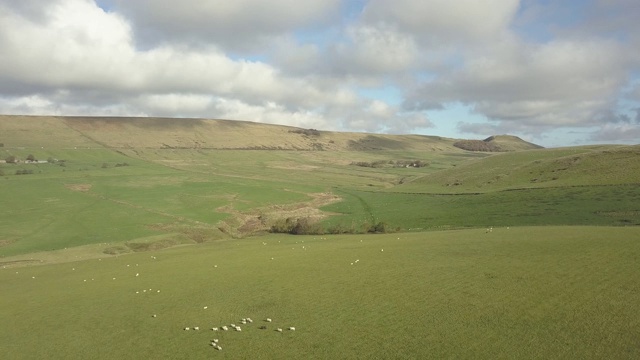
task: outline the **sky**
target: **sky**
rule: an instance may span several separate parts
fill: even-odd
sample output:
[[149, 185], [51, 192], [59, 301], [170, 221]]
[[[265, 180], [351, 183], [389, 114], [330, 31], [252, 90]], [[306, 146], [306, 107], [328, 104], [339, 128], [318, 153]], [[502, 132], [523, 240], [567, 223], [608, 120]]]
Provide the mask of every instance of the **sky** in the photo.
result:
[[510, 134], [547, 147], [595, 144], [640, 144], [640, 20], [640, 6], [633, 0], [237, 0], [0, 0], [0, 114], [172, 117], [244, 120], [334, 131], [433, 135], [453, 138], [482, 139], [492, 135]]

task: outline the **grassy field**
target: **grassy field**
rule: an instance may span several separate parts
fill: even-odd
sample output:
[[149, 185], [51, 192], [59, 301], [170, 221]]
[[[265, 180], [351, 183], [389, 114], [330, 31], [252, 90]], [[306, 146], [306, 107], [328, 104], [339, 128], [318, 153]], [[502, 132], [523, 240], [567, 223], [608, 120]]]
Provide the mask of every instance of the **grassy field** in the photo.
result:
[[[518, 151], [496, 154], [464, 151], [453, 146], [453, 138], [334, 133], [259, 124], [193, 120], [178, 124], [168, 119], [117, 119], [29, 118], [30, 122], [3, 119], [0, 123], [0, 159], [34, 157], [47, 163], [0, 163], [0, 349], [3, 359], [177, 359], [219, 357], [236, 359], [313, 358], [383, 359], [468, 358], [493, 359], [634, 359], [640, 357], [640, 266], [640, 150], [638, 146], [592, 146]], [[307, 218], [325, 233], [295, 236], [268, 233], [270, 226], [286, 219]], [[213, 332], [210, 328], [237, 323], [247, 316], [255, 320], [240, 332]], [[499, 137], [505, 147], [527, 149], [531, 146], [514, 137]], [[367, 234], [373, 224], [385, 224], [386, 234]], [[208, 344], [217, 337], [224, 350], [218, 351]], [[418, 160], [424, 167], [396, 166]]]
[[[0, 281], [4, 290], [0, 302], [0, 351], [5, 359], [67, 358], [120, 359], [257, 358], [342, 358], [359, 359], [382, 358], [512, 358], [545, 359], [588, 358], [631, 359], [640, 357], [640, 317], [635, 309], [640, 295], [640, 237], [636, 228], [624, 227], [548, 227], [496, 228], [488, 234], [483, 229], [374, 235], [310, 236], [267, 236], [59, 264], [0, 270]], [[242, 326], [242, 332], [213, 332], [210, 328], [235, 323], [249, 316], [255, 323]], [[208, 342], [217, 337], [224, 350], [214, 350]], [[198, 326], [200, 331], [182, 329]]]

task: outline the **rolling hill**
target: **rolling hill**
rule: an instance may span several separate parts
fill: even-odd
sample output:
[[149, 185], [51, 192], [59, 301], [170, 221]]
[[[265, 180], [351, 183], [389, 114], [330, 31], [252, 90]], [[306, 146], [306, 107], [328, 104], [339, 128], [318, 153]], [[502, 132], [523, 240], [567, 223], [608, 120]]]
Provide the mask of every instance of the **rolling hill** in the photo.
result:
[[640, 146], [605, 145], [544, 149], [514, 136], [498, 135], [479, 141], [501, 151], [468, 151], [455, 145], [463, 140], [432, 136], [343, 133], [239, 121], [196, 119], [0, 116], [0, 158], [27, 159], [30, 155], [40, 162], [0, 163], [0, 198], [6, 206], [0, 212], [0, 255], [15, 255], [101, 244], [99, 252], [114, 254], [265, 234], [276, 225], [303, 219], [319, 232], [413, 231], [481, 227], [500, 224], [521, 225], [640, 225]]
[[[324, 131], [287, 126], [241, 121], [205, 119], [76, 117], [22, 116], [1, 115], [0, 120], [0, 141], [7, 147], [100, 147], [124, 149], [140, 148], [145, 149], [223, 149], [355, 151], [386, 150], [462, 152], [453, 144], [459, 140], [435, 136], [413, 135], [394, 135]], [[515, 137], [500, 136], [491, 141], [509, 150], [528, 148], [527, 143]]]

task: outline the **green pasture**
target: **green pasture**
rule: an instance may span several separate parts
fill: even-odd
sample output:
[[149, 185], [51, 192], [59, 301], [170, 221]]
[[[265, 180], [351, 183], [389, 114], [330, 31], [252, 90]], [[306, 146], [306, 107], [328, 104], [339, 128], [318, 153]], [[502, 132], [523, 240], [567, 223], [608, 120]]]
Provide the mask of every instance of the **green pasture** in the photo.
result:
[[607, 186], [586, 186], [524, 189], [473, 194], [430, 194], [393, 193], [347, 189], [335, 189], [336, 193], [342, 197], [344, 201], [324, 207], [324, 210], [342, 214], [325, 220], [324, 224], [327, 229], [337, 225], [349, 229], [354, 223], [357, 231], [359, 224], [385, 222], [389, 228], [415, 231], [473, 227], [543, 225], [601, 225], [605, 226], [618, 225], [640, 225], [640, 185], [611, 185]]
[[[3, 294], [0, 298], [0, 349], [3, 359], [195, 359], [206, 358], [256, 359], [290, 358], [309, 359], [432, 359], [453, 358], [504, 359], [583, 359], [587, 358], [632, 359], [640, 357], [640, 317], [636, 307], [640, 300], [640, 234], [636, 227], [543, 227], [495, 227], [490, 234], [480, 229], [370, 235], [310, 236], [264, 236], [43, 266], [13, 267], [4, 263], [0, 270]], [[249, 316], [255, 323], [242, 325], [242, 331], [214, 331], [210, 328], [235, 323]], [[216, 337], [224, 350], [216, 351], [208, 344]], [[200, 331], [182, 330], [198, 326]], [[297, 331], [285, 330], [293, 325]]]
[[414, 193], [466, 193], [487, 192], [511, 189], [562, 187], [579, 185], [584, 186], [633, 184], [639, 183], [640, 165], [640, 146], [626, 146], [603, 145], [577, 147], [531, 150], [497, 154], [486, 158], [467, 161], [407, 182], [390, 190], [392, 191]]
[[[2, 160], [11, 155], [24, 159], [30, 155], [50, 163], [0, 164], [0, 352], [2, 359], [186, 359], [215, 357], [237, 359], [469, 359], [640, 359], [640, 265], [640, 166], [638, 146], [596, 146], [522, 151], [500, 154], [472, 153], [447, 146], [435, 151], [417, 151], [398, 140], [366, 138], [353, 144], [367, 151], [351, 151], [349, 145], [333, 151], [183, 149], [121, 146], [116, 149], [50, 119], [50, 133], [13, 130], [17, 137], [0, 150]], [[363, 231], [382, 222], [390, 233], [288, 236], [258, 231], [239, 231], [244, 225], [283, 217], [318, 216], [309, 205], [318, 193], [339, 196], [341, 201], [317, 206], [328, 216], [319, 220], [324, 230]], [[210, 330], [248, 317], [255, 321], [240, 332]], [[392, 167], [395, 161], [419, 160], [428, 166], [417, 168]], [[221, 352], [208, 345], [214, 337], [220, 340]]]
[[[221, 229], [236, 234], [230, 227], [243, 225], [233, 218], [241, 213], [261, 214], [269, 207], [303, 203], [311, 199], [308, 194], [328, 192], [341, 197], [342, 201], [322, 208], [333, 215], [321, 221], [323, 229], [358, 232], [382, 221], [390, 231], [413, 231], [500, 226], [557, 225], [640, 225], [640, 189], [633, 177], [639, 164], [632, 155], [636, 148], [615, 146], [540, 150], [494, 155], [467, 153], [423, 153], [412, 151], [278, 151], [187, 149], [108, 149], [99, 147], [78, 149], [4, 149], [20, 157], [53, 158], [56, 162], [44, 164], [0, 164], [4, 174], [0, 188], [0, 256], [10, 256], [90, 244], [114, 244], [119, 247], [128, 242], [147, 243], [158, 236], [166, 242], [167, 236], [179, 244], [227, 238]], [[429, 165], [422, 168], [365, 167], [355, 166], [353, 162], [412, 160], [422, 160]], [[573, 174], [552, 188], [547, 182], [526, 182], [531, 173], [556, 173], [560, 169]], [[504, 181], [484, 182], [491, 174], [500, 174], [511, 171]], [[14, 175], [16, 169], [34, 169], [31, 175]], [[452, 178], [461, 184], [445, 187], [441, 185]], [[582, 174], [586, 163], [592, 173]]]

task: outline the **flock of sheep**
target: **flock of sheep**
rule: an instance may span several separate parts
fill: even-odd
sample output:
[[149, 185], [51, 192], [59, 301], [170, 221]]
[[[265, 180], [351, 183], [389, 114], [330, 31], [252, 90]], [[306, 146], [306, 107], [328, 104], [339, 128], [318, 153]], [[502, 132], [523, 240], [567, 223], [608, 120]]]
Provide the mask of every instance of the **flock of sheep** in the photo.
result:
[[[219, 327], [212, 327], [211, 330], [214, 331], [225, 331], [234, 330], [238, 332], [242, 331], [241, 325], [232, 324], [227, 325], [223, 325]], [[212, 339], [210, 344], [214, 349], [218, 350], [222, 350], [218, 339]], [[240, 323], [244, 325], [253, 323], [253, 320], [250, 318], [244, 318], [240, 320]], [[197, 326], [193, 327], [185, 327], [184, 330], [186, 331], [193, 330], [197, 331], [201, 329]], [[296, 327], [291, 326], [286, 329], [290, 331], [296, 331]], [[278, 327], [274, 329], [277, 332], [283, 332], [283, 328]], [[269, 318], [265, 318], [264, 322], [271, 323], [273, 319]], [[267, 325], [263, 325], [258, 328], [262, 330], [267, 330]], [[155, 317], [155, 315], [152, 316]]]

